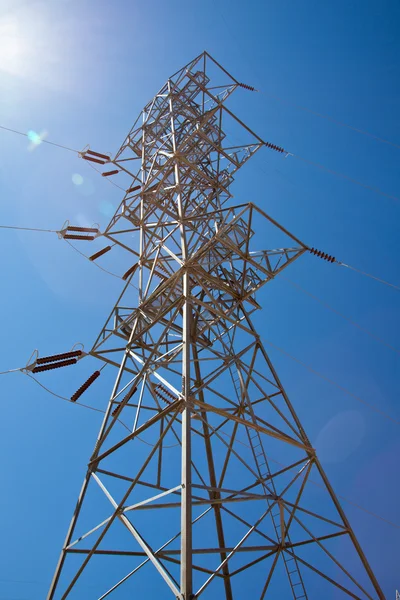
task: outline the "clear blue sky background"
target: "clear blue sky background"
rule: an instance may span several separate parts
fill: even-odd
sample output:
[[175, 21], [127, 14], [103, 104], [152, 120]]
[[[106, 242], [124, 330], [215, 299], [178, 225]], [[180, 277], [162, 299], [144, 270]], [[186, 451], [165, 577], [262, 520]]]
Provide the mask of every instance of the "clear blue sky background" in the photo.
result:
[[[208, 0], [198, 3], [174, 0], [146, 2], [73, 0], [41, 1], [0, 0], [0, 124], [25, 131], [48, 132], [48, 139], [80, 150], [88, 143], [97, 150], [115, 152], [142, 107], [174, 72], [206, 48], [236, 77], [266, 93], [237, 92], [231, 105], [241, 118], [267, 140], [400, 197], [399, 150], [272, 99], [269, 93], [329, 115], [400, 144], [399, 104], [400, 6], [395, 0], [317, 2]], [[52, 397], [20, 373], [1, 377], [0, 467], [2, 490], [0, 498], [0, 600], [41, 600], [45, 596], [99, 425], [100, 416]], [[97, 269], [54, 235], [0, 230], [0, 257], [2, 274], [0, 371], [24, 365], [34, 347], [43, 355], [66, 351], [78, 340], [90, 347], [122, 285]], [[242, 169], [232, 190], [238, 202], [254, 201], [308, 244], [329, 252], [343, 261], [395, 283], [400, 283], [399, 203], [291, 159], [263, 150]], [[400, 427], [325, 382], [270, 347], [277, 369], [338, 493], [400, 525], [399, 505]], [[256, 319], [265, 340], [270, 340], [399, 420], [399, 354], [378, 343], [281, 279], [265, 287], [257, 296], [265, 311]], [[106, 223], [121, 194], [74, 155], [42, 143], [30, 152], [28, 139], [0, 131], [0, 224], [58, 229], [67, 218], [77, 224]], [[399, 292], [308, 255], [291, 267], [285, 275], [399, 349]], [[400, 587], [399, 530], [344, 502], [344, 507], [388, 598]], [[40, 379], [60, 394], [69, 396], [95, 367], [87, 362], [75, 370], [56, 371]], [[73, 184], [74, 173], [85, 178], [81, 187]]]

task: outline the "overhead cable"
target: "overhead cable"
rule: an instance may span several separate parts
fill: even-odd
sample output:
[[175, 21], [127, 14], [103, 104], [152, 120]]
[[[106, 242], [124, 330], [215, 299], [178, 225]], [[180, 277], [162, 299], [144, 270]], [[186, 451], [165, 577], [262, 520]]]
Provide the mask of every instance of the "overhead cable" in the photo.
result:
[[[116, 274], [104, 268], [96, 262], [93, 258], [88, 256], [82, 252], [77, 248], [70, 242], [67, 240], [65, 240], [76, 252], [93, 264], [98, 268], [104, 272], [116, 278], [123, 280], [123, 277]], [[130, 280], [129, 284], [137, 290], [138, 290], [137, 286], [135, 286]]]
[[[25, 374], [29, 377], [47, 392], [56, 397], [72, 404], [80, 406], [96, 412], [99, 412], [105, 414], [106, 411], [78, 402], [71, 402], [71, 400], [57, 394], [45, 386], [34, 377], [25, 372]], [[400, 525], [397, 524], [385, 518], [378, 514], [371, 511], [356, 503], [344, 496], [337, 494], [338, 497], [352, 505], [356, 508], [376, 518], [385, 522], [395, 528], [400, 528]], [[153, 445], [138, 436], [137, 439], [146, 445], [153, 446]], [[269, 460], [281, 466], [286, 466], [282, 464], [268, 455]], [[126, 424], [118, 418], [116, 420], [122, 424], [126, 429], [130, 430]], [[319, 487], [323, 487], [322, 485], [314, 481], [310, 481], [315, 485]], [[245, 442], [238, 440], [240, 444], [249, 447]], [[163, 446], [166, 448], [171, 448], [180, 444], [169, 446]], [[226, 432], [221, 431], [224, 435], [229, 436]]]
[[339, 261], [336, 261], [338, 265], [352, 270], [367, 277], [393, 288], [397, 290], [400, 290], [400, 286], [393, 284], [375, 276], [371, 274], [365, 272], [354, 267]]
[[373, 339], [378, 342], [397, 353], [400, 354], [400, 350], [384, 341], [383, 339], [377, 336], [373, 333], [353, 320], [342, 313], [314, 294], [313, 294], [302, 287], [281, 274], [279, 277], [285, 281], [298, 290], [312, 298], [318, 302], [326, 308], [339, 316], [354, 326], [368, 335]]
[[355, 184], [375, 193], [396, 201], [400, 201], [400, 197], [390, 194], [384, 191], [377, 187], [366, 184], [360, 181], [341, 172], [334, 170], [319, 163], [306, 158], [294, 153], [286, 153], [301, 161], [311, 165], [319, 169], [334, 175], [340, 178], [345, 179]]
[[[40, 143], [45, 143], [54, 146], [79, 154], [79, 151], [63, 145], [44, 139], [40, 139]], [[24, 132], [23, 132], [13, 129], [0, 125], [0, 129], [14, 133], [28, 138], [29, 140], [29, 134]]]
[[277, 101], [288, 106], [290, 106], [318, 117], [329, 121], [335, 124], [371, 138], [379, 142], [390, 145], [400, 150], [400, 145], [368, 131], [351, 125], [324, 113], [318, 112], [305, 106], [300, 105], [295, 102], [283, 98], [275, 94], [257, 89], [253, 86], [242, 83], [237, 83], [238, 86], [247, 90], [260, 93]]
[[400, 421], [394, 418], [390, 415], [386, 413], [379, 408], [363, 399], [332, 379], [321, 373], [306, 363], [297, 358], [282, 348], [278, 346], [272, 342], [264, 339], [264, 341], [277, 350], [299, 364], [325, 381], [329, 383], [342, 391], [356, 400], [392, 422], [397, 425], [400, 425]]
[[280, 102], [289, 106], [292, 106], [297, 109], [314, 115], [318, 117], [332, 122], [335, 124], [371, 138], [382, 143], [390, 145], [400, 150], [400, 145], [384, 138], [371, 133], [366, 130], [361, 129], [339, 120], [329, 115], [321, 113], [304, 106], [302, 106], [292, 101], [289, 101], [281, 97], [262, 90], [253, 90], [258, 91], [262, 94], [270, 97]]
[[30, 231], [43, 232], [60, 233], [56, 230], [45, 229], [35, 228], [29, 228], [25, 227], [13, 226], [0, 225], [1, 230], [2, 229], [21, 230]]
[[348, 268], [354, 271], [367, 277], [377, 281], [383, 284], [398, 290], [400, 290], [400, 286], [391, 283], [387, 281], [349, 265], [338, 260], [334, 257], [314, 248], [308, 248], [308, 251], [312, 254], [329, 262], [334, 263], [340, 266]]

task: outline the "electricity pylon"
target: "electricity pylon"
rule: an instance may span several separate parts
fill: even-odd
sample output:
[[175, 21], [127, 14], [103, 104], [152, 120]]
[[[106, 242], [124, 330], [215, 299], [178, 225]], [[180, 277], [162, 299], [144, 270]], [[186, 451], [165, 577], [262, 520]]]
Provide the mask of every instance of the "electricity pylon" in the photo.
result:
[[[230, 187], [235, 172], [265, 144], [226, 107], [226, 100], [239, 87], [244, 87], [205, 52], [171, 77], [144, 109], [114, 159], [88, 150], [81, 157], [115, 167], [103, 175], [117, 176], [127, 192], [103, 235], [111, 244], [94, 255], [95, 260], [110, 249], [126, 262], [126, 285], [91, 350], [91, 355], [117, 368], [116, 380], [47, 598], [137, 598], [236, 598], [331, 598], [332, 591], [353, 598], [385, 598], [253, 324], [252, 313], [260, 308], [254, 295], [309, 248], [252, 203], [230, 206]], [[94, 594], [87, 585], [104, 581], [105, 589]]]

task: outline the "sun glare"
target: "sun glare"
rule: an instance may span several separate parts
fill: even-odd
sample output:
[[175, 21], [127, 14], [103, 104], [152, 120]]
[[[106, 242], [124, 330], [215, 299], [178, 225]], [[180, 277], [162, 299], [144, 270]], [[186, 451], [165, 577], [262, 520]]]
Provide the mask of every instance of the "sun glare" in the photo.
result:
[[8, 17], [0, 19], [0, 71], [16, 74], [21, 74], [25, 69], [28, 56], [28, 49], [18, 21], [15, 17]]

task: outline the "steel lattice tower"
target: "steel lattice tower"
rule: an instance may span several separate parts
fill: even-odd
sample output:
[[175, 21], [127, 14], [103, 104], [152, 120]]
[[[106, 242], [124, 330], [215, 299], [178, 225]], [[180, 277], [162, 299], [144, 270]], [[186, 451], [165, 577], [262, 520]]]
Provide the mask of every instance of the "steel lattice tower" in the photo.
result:
[[91, 350], [91, 355], [117, 368], [116, 379], [47, 599], [92, 598], [81, 581], [93, 580], [100, 569], [114, 580], [98, 598], [217, 598], [233, 599], [252, 598], [385, 598], [253, 324], [252, 313], [260, 308], [254, 294], [305, 252], [308, 248], [253, 203], [232, 206], [230, 189], [234, 173], [265, 144], [226, 107], [226, 100], [241, 84], [205, 52], [171, 77], [143, 111], [112, 161], [127, 192], [103, 235], [127, 263], [126, 285]]

